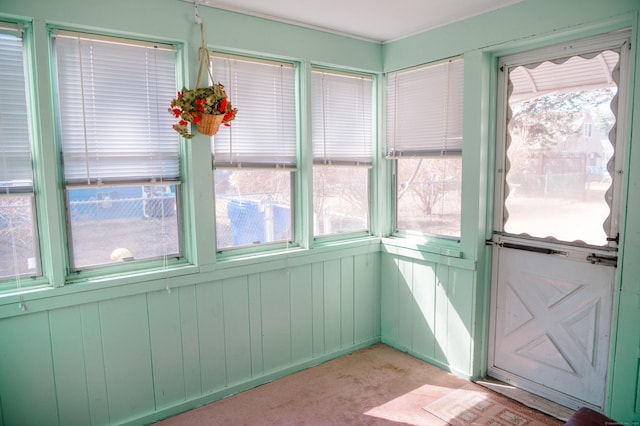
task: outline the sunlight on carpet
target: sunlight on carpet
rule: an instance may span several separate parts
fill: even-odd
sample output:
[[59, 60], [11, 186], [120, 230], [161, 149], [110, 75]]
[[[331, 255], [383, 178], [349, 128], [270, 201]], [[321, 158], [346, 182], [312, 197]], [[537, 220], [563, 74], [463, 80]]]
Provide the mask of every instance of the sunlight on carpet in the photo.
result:
[[550, 426], [563, 425], [560, 421], [518, 404], [507, 398], [484, 389], [477, 385], [470, 383], [423, 407], [427, 411], [453, 426], [483, 425], [498, 426]]

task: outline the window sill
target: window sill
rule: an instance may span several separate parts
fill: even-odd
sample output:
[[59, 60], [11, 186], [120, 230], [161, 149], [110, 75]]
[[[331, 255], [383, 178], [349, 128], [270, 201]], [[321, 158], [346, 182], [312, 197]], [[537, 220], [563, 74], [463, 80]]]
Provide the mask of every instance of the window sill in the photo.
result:
[[413, 240], [409, 238], [395, 237], [386, 237], [382, 239], [382, 252], [406, 257], [418, 260], [441, 264], [469, 270], [475, 270], [477, 266], [475, 261], [463, 258], [464, 253], [460, 250], [459, 243], [446, 241], [440, 242], [429, 242]]
[[457, 258], [462, 258], [463, 254], [460, 248], [460, 244], [458, 240], [452, 240], [435, 238], [429, 239], [419, 239], [414, 237], [396, 236], [383, 238], [383, 244], [386, 244], [416, 250], [422, 252], [431, 253], [439, 255]]
[[368, 237], [354, 239], [329, 241], [310, 249], [297, 246], [276, 250], [258, 252], [242, 253], [235, 253], [229, 252], [219, 256], [215, 265], [215, 271], [221, 271], [240, 267], [244, 268], [248, 266], [261, 266], [265, 263], [270, 263], [270, 269], [286, 268], [300, 264], [305, 264], [309, 263], [309, 256], [316, 256], [325, 257], [333, 253], [340, 252], [342, 256], [345, 251], [357, 253], [379, 252], [380, 248], [380, 237]]

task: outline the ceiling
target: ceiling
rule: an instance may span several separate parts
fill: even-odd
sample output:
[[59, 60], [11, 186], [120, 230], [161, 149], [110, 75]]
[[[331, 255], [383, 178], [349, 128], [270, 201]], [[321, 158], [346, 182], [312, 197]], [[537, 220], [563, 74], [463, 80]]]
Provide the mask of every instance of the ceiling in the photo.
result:
[[522, 0], [337, 0], [267, 0], [185, 0], [199, 4], [271, 19], [378, 42], [386, 42], [402, 38], [417, 33], [514, 4]]

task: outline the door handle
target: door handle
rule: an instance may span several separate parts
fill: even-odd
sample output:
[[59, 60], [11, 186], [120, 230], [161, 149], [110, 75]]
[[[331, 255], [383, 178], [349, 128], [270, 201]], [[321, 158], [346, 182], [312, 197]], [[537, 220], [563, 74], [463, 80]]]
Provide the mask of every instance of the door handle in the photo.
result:
[[521, 250], [538, 253], [545, 254], [555, 255], [556, 254], [563, 255], [567, 255], [567, 252], [563, 251], [560, 251], [548, 248], [538, 247], [504, 242], [499, 246], [506, 248]]
[[548, 248], [532, 246], [522, 244], [518, 244], [506, 242], [496, 242], [491, 240], [487, 240], [486, 243], [488, 245], [495, 245], [499, 247], [507, 248], [526, 251], [543, 254], [556, 255], [568, 255], [567, 251], [561, 251]]
[[607, 266], [617, 267], [617, 256], [606, 256], [600, 255], [593, 253], [587, 256], [586, 260], [593, 264], [599, 264]]

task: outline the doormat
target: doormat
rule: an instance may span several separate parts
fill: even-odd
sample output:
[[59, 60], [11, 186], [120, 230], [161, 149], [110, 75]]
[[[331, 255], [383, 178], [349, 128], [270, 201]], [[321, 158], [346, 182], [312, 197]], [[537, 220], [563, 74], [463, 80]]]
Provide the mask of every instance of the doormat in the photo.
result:
[[555, 426], [564, 424], [558, 420], [519, 404], [503, 396], [487, 390], [473, 383], [469, 383], [422, 408], [453, 426], [485, 425], [492, 426]]

